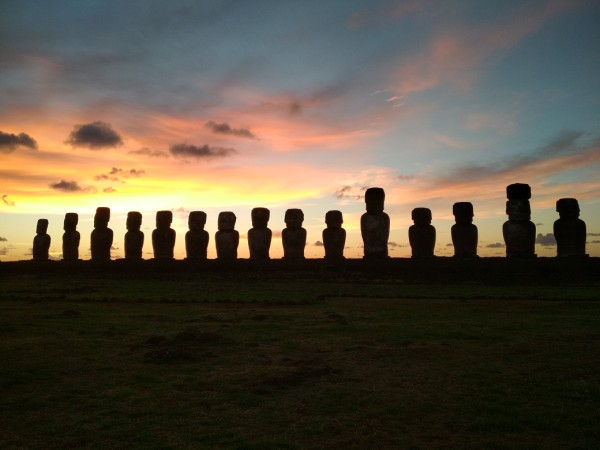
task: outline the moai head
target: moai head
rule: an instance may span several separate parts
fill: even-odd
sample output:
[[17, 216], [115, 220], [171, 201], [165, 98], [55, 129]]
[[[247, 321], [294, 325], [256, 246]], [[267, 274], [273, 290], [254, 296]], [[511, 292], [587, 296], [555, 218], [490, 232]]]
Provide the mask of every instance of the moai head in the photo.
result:
[[579, 217], [580, 211], [577, 199], [571, 198], [562, 198], [557, 201], [556, 206], [556, 211], [558, 212], [561, 219], [574, 219]]
[[110, 208], [106, 207], [98, 207], [94, 219], [94, 229], [105, 229], [108, 227], [108, 223], [110, 219]]
[[378, 187], [373, 187], [366, 190], [365, 195], [366, 209], [368, 213], [373, 214], [379, 214], [383, 213], [384, 209], [385, 193], [383, 189]]
[[506, 212], [508, 216], [510, 221], [517, 222], [527, 222], [531, 220], [531, 211], [529, 201], [520, 199], [513, 200], [508, 200], [506, 203]]
[[270, 211], [266, 208], [258, 207], [252, 209], [251, 213], [252, 225], [255, 228], [267, 228], [270, 217]]
[[431, 224], [432, 218], [432, 214], [430, 208], [416, 208], [412, 210], [411, 215], [415, 225], [427, 225]]
[[507, 196], [508, 200], [529, 200], [531, 197], [531, 187], [527, 184], [516, 183], [510, 185], [506, 187]]
[[473, 220], [474, 213], [473, 212], [473, 207], [472, 203], [468, 202], [458, 202], [453, 205], [453, 214], [455, 217], [455, 222], [458, 224], [471, 224]]
[[304, 217], [303, 211], [300, 209], [288, 209], [286, 211], [284, 220], [286, 224], [287, 228], [296, 229], [301, 228], [303, 223]]
[[166, 229], [170, 228], [172, 222], [173, 216], [173, 215], [172, 211], [165, 210], [163, 211], [158, 211], [156, 214], [156, 228], [159, 229]]
[[63, 229], [66, 231], [75, 231], [78, 223], [78, 214], [76, 213], [66, 213], [65, 216]]
[[48, 225], [49, 223], [47, 219], [39, 219], [37, 222], [36, 230], [36, 234], [41, 235], [45, 235], [47, 232]]
[[142, 223], [142, 215], [140, 212], [133, 211], [129, 212], [128, 212], [126, 224], [127, 230], [132, 231], [139, 231]]
[[207, 217], [206, 213], [202, 211], [193, 211], [189, 213], [188, 220], [188, 226], [191, 231], [199, 231], [203, 230], [206, 223]]
[[337, 210], [331, 210], [326, 213], [325, 217], [325, 221], [328, 228], [341, 228], [341, 227], [343, 223], [343, 216], [341, 211]]
[[219, 231], [230, 231], [234, 230], [235, 225], [236, 221], [236, 215], [232, 212], [220, 212], [218, 218], [218, 227]]

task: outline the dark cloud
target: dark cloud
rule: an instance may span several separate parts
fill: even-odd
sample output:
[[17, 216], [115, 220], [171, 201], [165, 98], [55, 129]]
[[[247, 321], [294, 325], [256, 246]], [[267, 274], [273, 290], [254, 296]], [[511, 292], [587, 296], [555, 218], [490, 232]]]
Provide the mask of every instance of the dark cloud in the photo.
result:
[[0, 236], [0, 242], [7, 242], [8, 240], [9, 239]]
[[110, 171], [106, 174], [102, 174], [94, 176], [94, 180], [99, 181], [109, 181], [120, 182], [124, 183], [121, 178], [126, 178], [139, 177], [146, 173], [144, 170], [134, 169], [125, 170], [116, 167], [112, 167]]
[[220, 158], [230, 156], [238, 152], [236, 150], [231, 148], [217, 147], [207, 145], [199, 146], [184, 144], [171, 145], [170, 152], [175, 158], [185, 158], [208, 159]]
[[389, 241], [391, 242], [388, 242], [388, 246], [392, 248], [400, 248], [407, 247], [407, 245], [403, 245], [393, 241]]
[[447, 242], [446, 247], [453, 247], [453, 244], [452, 243], [448, 243]]
[[318, 240], [319, 241], [317, 241], [312, 245], [318, 247], [323, 247], [324, 245], [324, 243], [323, 242]]
[[152, 150], [148, 148], [143, 148], [141, 149], [127, 152], [129, 153], [127, 154], [142, 155], [142, 156], [155, 157], [167, 158], [170, 156], [167, 152], [159, 150]]
[[556, 240], [553, 234], [551, 233], [544, 235], [540, 233], [539, 235], [538, 233], [536, 238], [535, 243], [546, 247], [555, 246], [556, 244]]
[[7, 206], [14, 207], [16, 206], [15, 202], [10, 200], [8, 197], [8, 195], [4, 194], [1, 198], [3, 203]]
[[0, 131], [0, 153], [4, 153], [8, 154], [20, 147], [35, 150], [37, 150], [38, 146], [36, 141], [30, 136], [25, 133], [21, 133], [17, 135]]
[[595, 233], [589, 232], [591, 233], [587, 233], [587, 236], [598, 237], [600, 237], [600, 233]]
[[246, 138], [252, 139], [256, 139], [256, 137], [249, 129], [245, 128], [240, 128], [236, 129], [231, 127], [228, 123], [217, 123], [210, 121], [205, 124], [207, 128], [211, 129], [214, 133], [219, 134], [229, 135]]
[[112, 187], [106, 187], [108, 188], [104, 188], [103, 191], [105, 193], [114, 193], [118, 191]]
[[505, 248], [505, 244], [499, 243], [494, 243], [486, 245], [486, 248]]
[[591, 243], [594, 244], [600, 244], [600, 240], [592, 240]]
[[117, 132], [113, 130], [109, 124], [101, 121], [97, 121], [89, 124], [76, 125], [70, 135], [66, 143], [76, 147], [86, 147], [94, 150], [106, 148], [112, 148], [117, 147], [123, 144], [122, 138]]
[[60, 182], [54, 183], [49, 186], [52, 189], [64, 192], [93, 192], [96, 190], [92, 187], [82, 187], [75, 181], [71, 181], [61, 180]]

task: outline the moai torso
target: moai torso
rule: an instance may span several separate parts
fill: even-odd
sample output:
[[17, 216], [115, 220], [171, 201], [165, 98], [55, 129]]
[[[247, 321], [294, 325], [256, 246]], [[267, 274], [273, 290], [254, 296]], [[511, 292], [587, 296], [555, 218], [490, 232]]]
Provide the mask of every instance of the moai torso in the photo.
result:
[[156, 214], [156, 228], [152, 234], [152, 241], [154, 253], [154, 257], [157, 259], [173, 259], [174, 255], [174, 248], [176, 236], [176, 232], [171, 228], [172, 218], [172, 211], [158, 211]]
[[66, 213], [64, 221], [64, 233], [62, 238], [63, 260], [68, 261], [77, 261], [79, 257], [80, 234], [76, 229], [78, 222], [78, 215], [75, 213]]
[[226, 260], [237, 259], [237, 251], [239, 243], [239, 232], [234, 229], [236, 220], [236, 215], [232, 212], [220, 212], [218, 218], [218, 225], [219, 231], [217, 231], [215, 236], [217, 255], [218, 259]]
[[528, 258], [535, 257], [535, 248], [536, 228], [534, 223], [530, 221], [531, 213], [529, 201], [531, 195], [531, 191], [529, 186], [525, 184], [515, 184], [507, 186], [507, 195], [509, 199], [506, 203], [506, 210], [509, 220], [503, 224], [503, 235], [506, 246], [506, 257]]
[[270, 216], [270, 211], [265, 208], [254, 208], [251, 213], [252, 222], [253, 228], [248, 231], [248, 240], [250, 259], [259, 260], [265, 260], [270, 258], [269, 253], [272, 236], [272, 232], [268, 227], [268, 223]]
[[460, 257], [471, 258], [477, 256], [478, 230], [476, 226], [472, 223], [473, 217], [473, 207], [471, 203], [465, 202], [462, 202], [453, 204], [453, 212], [456, 223], [452, 226], [451, 231], [452, 240], [454, 248], [454, 257]]
[[306, 244], [306, 239], [307, 235], [306, 231], [302, 226], [304, 215], [301, 209], [288, 209], [285, 214], [285, 219], [286, 227], [282, 231], [282, 241], [284, 253], [283, 259], [304, 259], [304, 251]]
[[415, 208], [412, 212], [412, 217], [414, 224], [409, 229], [409, 240], [412, 251], [412, 257], [430, 257], [434, 256], [434, 252], [436, 237], [436, 230], [431, 224], [431, 211], [427, 208]]
[[557, 201], [556, 208], [557, 212], [559, 212], [560, 218], [554, 222], [554, 233], [557, 243], [557, 257], [582, 257], [586, 256], [585, 250], [587, 234], [585, 222], [579, 218], [580, 211], [577, 200], [572, 198], [564, 198]]
[[113, 241], [113, 231], [107, 226], [110, 219], [110, 209], [105, 207], [98, 207], [96, 213], [94, 220], [94, 229], [91, 234], [91, 258], [95, 261], [109, 261], [111, 256], [110, 252]]
[[343, 218], [341, 211], [333, 210], [326, 213], [325, 221], [327, 226], [322, 233], [324, 249], [325, 249], [325, 259], [344, 259], [343, 253], [346, 239], [346, 231], [342, 228]]
[[384, 211], [384, 206], [385, 194], [382, 188], [369, 188], [365, 193], [365, 199], [367, 212], [361, 216], [361, 233], [364, 245], [364, 258], [370, 259], [388, 258], [388, 245], [390, 225], [390, 221], [389, 217]]
[[207, 249], [209, 241], [209, 234], [204, 228], [207, 217], [203, 211], [192, 211], [188, 217], [188, 222], [189, 230], [186, 234], [185, 238], [186, 248], [186, 255], [188, 259], [207, 259]]
[[142, 217], [141, 213], [134, 211], [128, 213], [126, 225], [128, 230], [125, 235], [125, 259], [130, 260], [138, 260], [142, 259], [142, 253], [144, 241], [144, 233], [140, 230], [142, 222]]
[[49, 249], [51, 242], [51, 238], [47, 233], [48, 223], [48, 219], [39, 219], [37, 223], [36, 231], [36, 235], [33, 241], [33, 248], [32, 255], [34, 260], [39, 261], [45, 261], [49, 259]]

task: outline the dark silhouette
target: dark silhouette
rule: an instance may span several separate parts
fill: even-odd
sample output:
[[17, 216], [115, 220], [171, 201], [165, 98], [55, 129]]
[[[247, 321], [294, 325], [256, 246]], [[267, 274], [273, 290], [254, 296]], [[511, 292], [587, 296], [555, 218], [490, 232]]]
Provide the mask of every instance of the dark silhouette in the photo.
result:
[[390, 225], [390, 221], [389, 217], [384, 211], [385, 191], [381, 188], [377, 187], [373, 187], [366, 190], [365, 195], [366, 211], [361, 218], [361, 233], [364, 245], [364, 259], [382, 259], [388, 257], [388, 244]]
[[66, 213], [64, 220], [64, 233], [62, 238], [63, 260], [68, 261], [77, 261], [79, 257], [80, 234], [76, 229], [78, 222], [78, 213]]
[[188, 217], [188, 223], [189, 231], [185, 234], [186, 254], [188, 259], [204, 260], [207, 259], [207, 249], [209, 241], [209, 234], [204, 228], [207, 218], [206, 212], [200, 211], [191, 211]]
[[173, 215], [172, 211], [158, 211], [156, 214], [156, 228], [152, 233], [152, 241], [155, 259], [173, 259], [174, 255], [174, 248], [176, 236], [176, 232], [171, 227]]
[[142, 223], [142, 215], [140, 212], [132, 211], [128, 212], [126, 224], [127, 230], [128, 230], [125, 235], [125, 259], [130, 260], [142, 260], [142, 252], [144, 241], [144, 233], [140, 230]]
[[33, 260], [40, 261], [47, 261], [49, 258], [49, 249], [51, 242], [51, 237], [47, 233], [48, 223], [49, 223], [47, 219], [39, 219], [37, 222], [36, 231], [36, 235], [33, 241], [33, 249], [32, 253], [33, 257]]
[[325, 249], [325, 259], [337, 260], [344, 259], [343, 253], [346, 239], [346, 231], [342, 228], [343, 220], [342, 212], [337, 210], [333, 210], [326, 213], [325, 220], [327, 226], [322, 233], [324, 249]]
[[509, 220], [503, 224], [503, 234], [506, 246], [506, 253], [507, 257], [524, 258], [531, 258], [535, 257], [535, 248], [536, 228], [535, 224], [531, 221], [531, 212], [529, 200], [531, 197], [531, 190], [528, 184], [518, 184], [507, 185], [507, 195], [506, 210]]
[[424, 257], [433, 257], [436, 238], [436, 229], [431, 225], [432, 217], [431, 209], [426, 208], [414, 208], [411, 215], [415, 225], [410, 226], [409, 231], [409, 241], [411, 246], [413, 258]]
[[270, 211], [266, 208], [257, 207], [251, 210], [252, 227], [248, 232], [248, 242], [250, 255], [250, 259], [259, 260], [265, 260], [270, 259], [269, 253], [272, 236], [272, 232], [268, 227], [268, 222], [270, 218]]
[[218, 230], [215, 235], [217, 255], [217, 259], [226, 260], [230, 260], [237, 259], [237, 251], [239, 243], [239, 232], [234, 229], [236, 221], [236, 215], [232, 212], [220, 212], [218, 218]]
[[580, 211], [577, 199], [572, 198], [560, 198], [556, 204], [556, 210], [559, 214], [560, 218], [554, 222], [554, 234], [557, 244], [557, 257], [583, 257], [587, 256], [585, 252], [586, 240], [587, 235], [585, 222], [578, 218]]
[[283, 259], [293, 260], [304, 259], [304, 252], [306, 244], [307, 231], [302, 226], [304, 219], [304, 215], [302, 209], [287, 209], [285, 215], [286, 228], [282, 230], [282, 241], [284, 253]]
[[455, 225], [452, 226], [451, 231], [452, 240], [454, 248], [454, 256], [462, 258], [472, 258], [477, 256], [478, 230], [476, 226], [472, 223], [473, 219], [473, 205], [468, 202], [458, 202], [453, 205], [453, 214], [455, 217]]
[[110, 208], [106, 207], [98, 207], [94, 219], [94, 229], [91, 234], [91, 259], [95, 261], [109, 261], [111, 257], [110, 252], [113, 241], [113, 231], [108, 226], [110, 219]]

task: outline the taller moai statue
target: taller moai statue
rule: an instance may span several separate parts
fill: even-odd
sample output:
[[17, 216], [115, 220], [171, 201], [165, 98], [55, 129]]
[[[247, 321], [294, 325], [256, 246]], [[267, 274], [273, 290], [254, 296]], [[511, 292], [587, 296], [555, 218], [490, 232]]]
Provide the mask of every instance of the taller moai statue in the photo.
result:
[[268, 222], [270, 218], [270, 211], [266, 208], [258, 207], [251, 210], [252, 227], [248, 232], [248, 240], [250, 259], [257, 260], [266, 260], [270, 258], [269, 253], [272, 237], [272, 232], [268, 227]]
[[176, 232], [171, 226], [173, 215], [172, 211], [165, 210], [156, 212], [156, 228], [152, 234], [152, 240], [154, 255], [155, 259], [173, 259], [174, 255], [174, 249], [176, 237]]
[[130, 260], [141, 260], [144, 241], [144, 233], [140, 230], [142, 223], [142, 214], [136, 211], [132, 211], [127, 214], [126, 226], [128, 230], [125, 235], [125, 259]]
[[207, 249], [209, 241], [209, 234], [204, 228], [206, 223], [207, 217], [206, 213], [202, 211], [191, 211], [188, 217], [188, 223], [189, 231], [185, 234], [186, 254], [187, 259], [203, 260], [207, 259]]
[[283, 258], [290, 260], [304, 259], [304, 252], [306, 244], [307, 232], [302, 226], [304, 219], [303, 210], [294, 208], [286, 210], [285, 217], [286, 228], [282, 229], [282, 241], [284, 253]]
[[110, 208], [106, 207], [98, 207], [94, 219], [94, 229], [91, 234], [91, 259], [95, 261], [109, 261], [111, 257], [110, 252], [113, 241], [113, 231], [108, 226], [110, 219]]
[[389, 217], [384, 211], [385, 193], [383, 189], [378, 187], [373, 187], [366, 190], [365, 195], [366, 211], [361, 218], [361, 233], [364, 245], [364, 259], [382, 259], [388, 257], [388, 243], [390, 227], [390, 221]]
[[334, 210], [326, 212], [325, 220], [327, 227], [323, 230], [322, 235], [325, 252], [325, 259], [332, 260], [344, 259], [343, 253], [346, 239], [346, 231], [342, 228], [343, 220], [342, 212], [338, 210]]
[[49, 223], [47, 219], [39, 219], [37, 222], [36, 231], [36, 235], [33, 241], [33, 250], [32, 252], [33, 260], [40, 261], [47, 261], [49, 258], [49, 249], [51, 242], [51, 237], [47, 233], [48, 223]]
[[432, 215], [430, 208], [413, 208], [411, 215], [415, 225], [409, 226], [409, 241], [412, 251], [412, 258], [425, 257], [433, 257], [436, 238], [436, 232], [435, 227], [431, 225]]
[[456, 223], [452, 226], [451, 231], [452, 242], [454, 247], [454, 256], [461, 258], [473, 258], [477, 256], [478, 233], [478, 229], [473, 223], [473, 205], [469, 202], [458, 202], [453, 205], [453, 213]]
[[220, 212], [218, 218], [218, 230], [215, 236], [217, 255], [217, 259], [226, 260], [236, 259], [239, 242], [239, 232], [235, 229], [236, 217], [233, 212]]
[[79, 257], [80, 234], [76, 229], [78, 222], [78, 213], [66, 213], [64, 220], [64, 227], [63, 225], [64, 232], [62, 238], [63, 261], [77, 261]]
[[531, 221], [531, 210], [529, 200], [531, 197], [531, 187], [527, 184], [516, 183], [510, 185], [506, 188], [508, 200], [506, 203], [506, 211], [509, 220], [503, 224], [503, 234], [506, 246], [506, 257], [527, 258], [531, 258], [535, 257], [535, 248], [536, 228], [535, 224]]
[[587, 256], [585, 252], [586, 240], [587, 235], [585, 222], [579, 218], [580, 211], [578, 201], [573, 198], [560, 198], [556, 204], [556, 210], [559, 214], [560, 218], [554, 222], [553, 229], [557, 244], [557, 257], [583, 257]]

